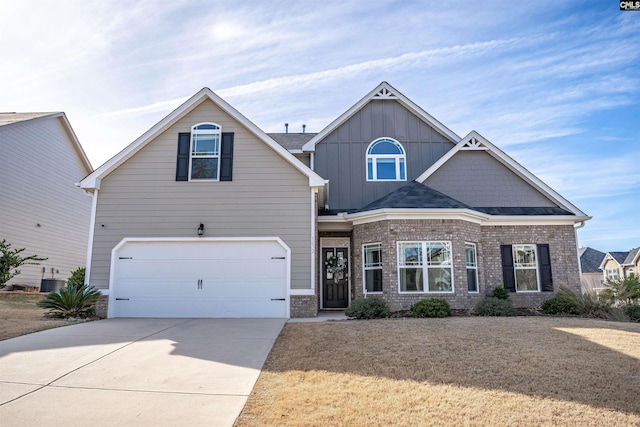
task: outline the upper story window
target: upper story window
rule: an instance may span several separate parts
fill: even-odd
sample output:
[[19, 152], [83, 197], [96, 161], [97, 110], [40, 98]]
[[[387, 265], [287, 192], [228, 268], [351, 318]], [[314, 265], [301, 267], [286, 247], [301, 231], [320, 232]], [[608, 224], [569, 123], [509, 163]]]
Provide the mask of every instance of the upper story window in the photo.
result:
[[405, 163], [406, 157], [405, 152], [401, 144], [390, 138], [380, 138], [373, 141], [369, 146], [367, 150], [367, 181], [406, 181], [406, 170]]
[[190, 157], [189, 162], [190, 180], [220, 180], [220, 156], [221, 134], [221, 127], [214, 123], [200, 123], [193, 126], [191, 131]]

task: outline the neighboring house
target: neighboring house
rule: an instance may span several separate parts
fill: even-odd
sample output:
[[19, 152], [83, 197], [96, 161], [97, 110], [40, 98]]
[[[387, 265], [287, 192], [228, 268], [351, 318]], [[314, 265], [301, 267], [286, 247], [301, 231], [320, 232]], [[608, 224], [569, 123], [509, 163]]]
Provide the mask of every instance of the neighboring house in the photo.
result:
[[604, 283], [602, 271], [600, 267], [605, 257], [605, 253], [589, 247], [579, 248], [579, 256], [582, 276], [581, 277], [582, 291], [591, 293], [594, 292], [598, 292], [604, 288], [603, 282]]
[[38, 265], [25, 265], [20, 268], [21, 273], [8, 283], [40, 287], [42, 277], [66, 280], [72, 271], [86, 264], [88, 237], [91, 209], [91, 198], [79, 191], [76, 185], [80, 180], [92, 172], [92, 167], [63, 112], [46, 113], [0, 113], [0, 240], [6, 239], [13, 249], [26, 248], [22, 255], [36, 255], [49, 258]]
[[640, 270], [640, 248], [635, 248], [627, 252], [607, 252], [599, 267], [601, 271], [604, 281], [611, 280], [620, 280], [637, 274]]
[[93, 193], [90, 258], [87, 266], [91, 284], [107, 292], [109, 317], [289, 317], [316, 316], [318, 309], [344, 309], [356, 297], [380, 297], [387, 300], [393, 310], [407, 309], [412, 303], [428, 297], [446, 298], [454, 308], [470, 308], [499, 285], [511, 290], [516, 306], [537, 306], [562, 284], [580, 290], [580, 277], [574, 226], [590, 218], [475, 131], [462, 139], [384, 81], [318, 134], [266, 134], [208, 88], [204, 88], [81, 182], [82, 188]]

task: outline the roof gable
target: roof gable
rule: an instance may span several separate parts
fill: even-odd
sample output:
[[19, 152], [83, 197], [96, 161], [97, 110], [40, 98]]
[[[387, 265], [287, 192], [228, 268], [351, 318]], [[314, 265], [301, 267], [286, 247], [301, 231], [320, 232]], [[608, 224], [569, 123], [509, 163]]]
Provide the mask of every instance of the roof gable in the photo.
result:
[[623, 263], [625, 265], [634, 265], [636, 261], [640, 256], [640, 246], [639, 248], [635, 248], [630, 251], [629, 252]]
[[[454, 148], [449, 151], [418, 177], [416, 181], [423, 183], [432, 176], [460, 152], [484, 152], [490, 156], [544, 196], [555, 204], [560, 208], [578, 217], [577, 221], [583, 221], [591, 218], [555, 191], [510, 157], [474, 130], [458, 142]], [[556, 214], [561, 214], [559, 210]]]
[[611, 260], [617, 263], [619, 267], [623, 264], [627, 256], [628, 256], [629, 252], [607, 252], [599, 267], [600, 269], [604, 270], [606, 263]]
[[243, 126], [260, 140], [281, 156], [295, 168], [308, 177], [310, 187], [323, 187], [326, 181], [296, 158], [281, 145], [275, 141], [233, 107], [209, 89], [205, 87], [190, 98], [146, 132], [80, 182], [83, 189], [100, 189], [100, 180], [117, 168], [143, 148], [155, 138], [203, 102], [208, 99]]
[[416, 104], [386, 82], [381, 82], [380, 84], [316, 135], [302, 147], [303, 151], [314, 151], [317, 144], [348, 120], [368, 103], [372, 100], [379, 100], [383, 101], [392, 100], [398, 102], [428, 124], [428, 125], [447, 138], [454, 142], [459, 141], [460, 137], [429, 114]]

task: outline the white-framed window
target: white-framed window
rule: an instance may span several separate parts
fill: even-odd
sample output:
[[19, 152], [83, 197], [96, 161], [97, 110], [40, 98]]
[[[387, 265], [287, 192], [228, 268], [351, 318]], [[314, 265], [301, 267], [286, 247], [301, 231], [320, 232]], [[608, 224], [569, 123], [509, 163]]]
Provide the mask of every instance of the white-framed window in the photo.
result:
[[620, 271], [616, 268], [614, 269], [606, 269], [606, 272], [607, 280], [615, 281], [620, 279], [619, 272]]
[[221, 127], [214, 123], [206, 123], [195, 124], [191, 129], [191, 137], [189, 163], [189, 174], [190, 180], [204, 180], [215, 181], [220, 179], [220, 161]]
[[398, 242], [398, 266], [399, 288], [400, 293], [454, 293], [452, 268], [451, 241], [427, 241], [425, 242]]
[[363, 244], [363, 271], [364, 293], [382, 293], [382, 258], [381, 243]]
[[518, 292], [538, 292], [540, 289], [539, 282], [538, 265], [536, 259], [536, 244], [517, 244], [512, 246], [513, 250], [513, 254], [516, 290]]
[[405, 151], [401, 144], [393, 139], [384, 137], [374, 140], [367, 149], [366, 158], [367, 181], [406, 181], [406, 158]]
[[476, 245], [472, 243], [465, 243], [465, 248], [466, 268], [467, 276], [468, 292], [473, 293], [479, 292], [478, 281], [478, 275], [477, 258]]

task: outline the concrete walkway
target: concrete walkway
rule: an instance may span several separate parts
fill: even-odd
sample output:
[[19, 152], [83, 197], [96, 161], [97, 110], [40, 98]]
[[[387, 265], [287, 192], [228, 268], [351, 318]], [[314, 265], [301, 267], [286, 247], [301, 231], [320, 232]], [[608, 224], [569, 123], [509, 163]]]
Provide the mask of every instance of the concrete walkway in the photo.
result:
[[108, 319], [44, 331], [0, 342], [0, 423], [2, 427], [35, 425], [42, 426], [232, 426], [243, 407], [257, 379], [265, 360], [286, 319]]

